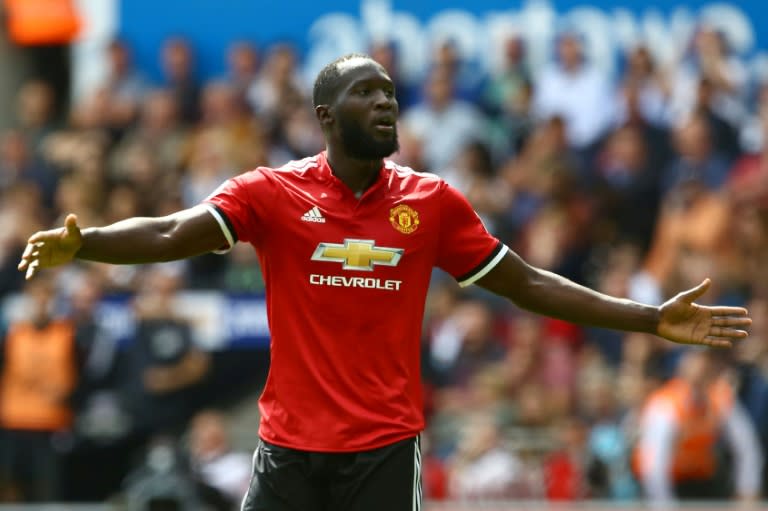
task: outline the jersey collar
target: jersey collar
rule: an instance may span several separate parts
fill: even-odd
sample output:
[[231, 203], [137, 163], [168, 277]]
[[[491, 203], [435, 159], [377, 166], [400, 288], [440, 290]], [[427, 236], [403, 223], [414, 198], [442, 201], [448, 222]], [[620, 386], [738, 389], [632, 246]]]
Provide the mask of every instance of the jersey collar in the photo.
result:
[[383, 159], [377, 178], [374, 182], [360, 197], [356, 197], [350, 188], [334, 174], [327, 160], [327, 156], [326, 151], [322, 151], [318, 156], [318, 171], [321, 179], [338, 190], [345, 196], [360, 201], [376, 196], [383, 192], [388, 182], [389, 169], [387, 169], [386, 164]]

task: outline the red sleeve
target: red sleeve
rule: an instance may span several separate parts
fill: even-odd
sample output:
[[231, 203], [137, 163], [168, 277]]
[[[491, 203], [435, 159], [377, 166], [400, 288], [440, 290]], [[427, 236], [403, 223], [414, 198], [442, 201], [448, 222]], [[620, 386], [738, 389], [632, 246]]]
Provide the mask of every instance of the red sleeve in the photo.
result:
[[266, 217], [265, 213], [269, 208], [268, 202], [275, 196], [273, 182], [262, 169], [256, 169], [226, 181], [203, 201], [220, 224], [224, 234], [231, 246], [238, 241], [242, 241], [255, 244], [264, 236], [268, 223], [264, 221]]
[[501, 242], [487, 231], [479, 217], [467, 200], [455, 189], [444, 183], [441, 193], [440, 205], [441, 209], [440, 226], [436, 265], [454, 276], [462, 287], [470, 285], [488, 273], [503, 257], [507, 249]]

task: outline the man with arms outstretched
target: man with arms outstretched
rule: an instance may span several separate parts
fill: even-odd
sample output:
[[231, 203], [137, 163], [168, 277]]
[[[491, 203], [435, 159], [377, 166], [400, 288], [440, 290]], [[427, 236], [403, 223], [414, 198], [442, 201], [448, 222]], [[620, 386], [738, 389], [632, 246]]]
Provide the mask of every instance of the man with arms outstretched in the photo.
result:
[[252, 483], [243, 503], [243, 510], [296, 511], [403, 511], [421, 508], [419, 433], [424, 427], [420, 381], [419, 345], [424, 303], [433, 266], [438, 266], [454, 276], [461, 285], [477, 284], [529, 310], [575, 323], [658, 334], [674, 342], [724, 347], [746, 336], [747, 311], [739, 307], [702, 307], [693, 303], [709, 286], [708, 280], [657, 307], [606, 296], [530, 265], [488, 233], [466, 199], [435, 175], [418, 173], [384, 159], [398, 149], [396, 122], [398, 111], [393, 82], [382, 67], [365, 55], [348, 55], [329, 64], [318, 74], [313, 93], [314, 108], [326, 139], [326, 151], [277, 169], [258, 168], [227, 181], [200, 205], [160, 218], [131, 218], [106, 227], [79, 229], [74, 214], [67, 217], [63, 228], [36, 233], [30, 239], [18, 268], [30, 278], [40, 269], [79, 259], [121, 264], [169, 261], [231, 248], [238, 240], [255, 246], [264, 273], [271, 338], [271, 368], [260, 402], [261, 420]]

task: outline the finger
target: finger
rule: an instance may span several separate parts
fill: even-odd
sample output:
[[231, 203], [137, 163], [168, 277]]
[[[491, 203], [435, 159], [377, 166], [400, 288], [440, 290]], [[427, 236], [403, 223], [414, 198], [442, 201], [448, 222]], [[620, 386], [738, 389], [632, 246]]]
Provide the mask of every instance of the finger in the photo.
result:
[[734, 345], [731, 339], [714, 336], [708, 336], [703, 339], [702, 344], [712, 347], [719, 348], [730, 348]]
[[726, 316], [748, 316], [748, 310], [742, 307], [720, 306], [707, 306], [703, 308], [710, 312], [713, 317]]
[[718, 337], [726, 337], [736, 339], [746, 338], [749, 335], [747, 331], [738, 329], [721, 327], [716, 326], [709, 329], [710, 335]]
[[752, 325], [752, 319], [748, 317], [716, 317], [712, 319], [712, 324], [716, 326], [744, 327]]
[[22, 255], [22, 259], [28, 259], [31, 255], [33, 250], [40, 247], [37, 247], [35, 243], [28, 243], [26, 246], [24, 251]]
[[68, 214], [65, 220], [65, 227], [68, 234], [76, 235], [78, 230], [77, 220], [77, 216], [73, 214]]
[[707, 277], [702, 283], [695, 287], [686, 291], [679, 293], [678, 298], [683, 301], [687, 303], [693, 303], [696, 299], [702, 295], [707, 291], [711, 284], [711, 280]]
[[50, 231], [38, 231], [31, 236], [28, 240], [28, 244], [32, 244], [44, 242], [45, 240], [50, 238], [55, 235]]
[[40, 261], [36, 260], [30, 263], [28, 267], [26, 272], [25, 277], [26, 280], [30, 280], [37, 273], [38, 265], [39, 267], [39, 262]]

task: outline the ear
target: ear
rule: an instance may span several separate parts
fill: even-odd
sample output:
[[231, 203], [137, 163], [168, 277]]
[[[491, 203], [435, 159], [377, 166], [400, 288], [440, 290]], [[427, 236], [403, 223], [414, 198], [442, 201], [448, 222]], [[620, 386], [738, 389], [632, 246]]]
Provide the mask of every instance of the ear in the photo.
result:
[[334, 121], [329, 105], [323, 104], [315, 107], [315, 113], [320, 125], [323, 130], [330, 128]]

